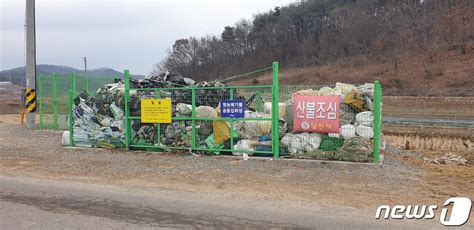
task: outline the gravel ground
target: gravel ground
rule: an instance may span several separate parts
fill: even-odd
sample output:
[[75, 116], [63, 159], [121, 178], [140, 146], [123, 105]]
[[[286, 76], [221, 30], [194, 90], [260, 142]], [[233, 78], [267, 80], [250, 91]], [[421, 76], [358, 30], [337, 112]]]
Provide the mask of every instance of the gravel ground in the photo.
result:
[[[60, 145], [61, 132], [40, 130], [30, 131], [13, 122], [11, 118], [0, 116], [0, 156], [0, 174], [116, 185], [147, 187], [218, 194], [229, 196], [253, 197], [260, 199], [283, 199], [298, 202], [315, 202], [326, 204], [363, 208], [371, 211], [381, 204], [405, 203], [409, 204], [432, 203], [437, 204], [445, 200], [447, 195], [464, 195], [474, 198], [474, 169], [469, 166], [455, 166], [435, 169], [426, 165], [413, 154], [406, 153], [392, 146], [387, 147], [384, 164], [380, 165], [308, 161], [299, 161], [260, 159], [253, 159], [246, 161], [230, 157], [193, 156], [187, 153], [158, 153], [117, 150], [77, 148], [67, 148]], [[442, 173], [448, 171], [464, 169], [460, 175]]]

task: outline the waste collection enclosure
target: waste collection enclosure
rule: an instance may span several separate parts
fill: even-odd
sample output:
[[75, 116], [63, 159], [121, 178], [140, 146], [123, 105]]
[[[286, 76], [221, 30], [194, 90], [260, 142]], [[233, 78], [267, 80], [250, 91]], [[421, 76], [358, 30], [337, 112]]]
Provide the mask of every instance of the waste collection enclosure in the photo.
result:
[[167, 73], [142, 79], [131, 79], [128, 72], [124, 70], [124, 77], [98, 90], [93, 94], [69, 91], [69, 132], [65, 136], [65, 144], [87, 147], [98, 147], [136, 149], [152, 151], [183, 151], [213, 155], [226, 154], [260, 156], [278, 158], [296, 158], [351, 161], [358, 162], [379, 162], [382, 91], [379, 83], [349, 84], [341, 83], [325, 86], [310, 85], [300, 86], [278, 86], [278, 63], [274, 62], [272, 66], [254, 72], [272, 71], [274, 82], [270, 85], [231, 86], [219, 81], [195, 83], [192, 79], [182, 77], [176, 74]]

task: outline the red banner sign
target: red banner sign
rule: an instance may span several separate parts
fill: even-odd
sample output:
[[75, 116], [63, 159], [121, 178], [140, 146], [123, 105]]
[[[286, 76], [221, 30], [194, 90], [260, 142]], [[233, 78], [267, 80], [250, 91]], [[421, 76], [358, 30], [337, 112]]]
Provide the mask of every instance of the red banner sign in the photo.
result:
[[341, 96], [310, 96], [294, 95], [294, 132], [306, 132], [329, 133], [339, 133], [339, 124], [340, 104]]

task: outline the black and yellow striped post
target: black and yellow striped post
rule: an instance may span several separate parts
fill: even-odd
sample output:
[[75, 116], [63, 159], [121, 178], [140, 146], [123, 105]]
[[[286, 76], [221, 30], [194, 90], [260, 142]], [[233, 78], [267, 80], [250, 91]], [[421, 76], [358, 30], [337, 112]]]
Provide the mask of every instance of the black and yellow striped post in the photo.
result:
[[36, 94], [35, 89], [27, 88], [25, 90], [25, 112], [28, 113], [34, 113], [36, 110], [36, 103], [37, 105], [36, 98]]

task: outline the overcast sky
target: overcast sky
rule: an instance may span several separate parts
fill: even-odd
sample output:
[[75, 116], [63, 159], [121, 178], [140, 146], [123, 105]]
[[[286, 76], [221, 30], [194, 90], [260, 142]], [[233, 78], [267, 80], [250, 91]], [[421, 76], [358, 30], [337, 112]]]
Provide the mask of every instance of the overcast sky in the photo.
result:
[[[194, 36], [203, 36], [207, 34], [220, 35], [225, 25], [232, 25], [240, 19], [251, 19], [255, 13], [268, 11], [275, 6], [286, 5], [296, 0], [159, 0], [151, 1], [139, 0], [119, 1], [97, 0], [55, 0], [36, 0], [37, 64], [48, 64], [65, 65], [83, 69], [82, 57], [87, 57], [89, 69], [104, 67], [109, 67], [121, 71], [128, 68], [134, 74], [147, 74], [152, 70], [154, 65], [164, 57], [167, 49], [171, 47], [176, 39]], [[25, 0], [0, 0], [0, 18], [1, 22], [0, 43], [0, 71], [25, 65], [24, 23], [25, 19]]]

